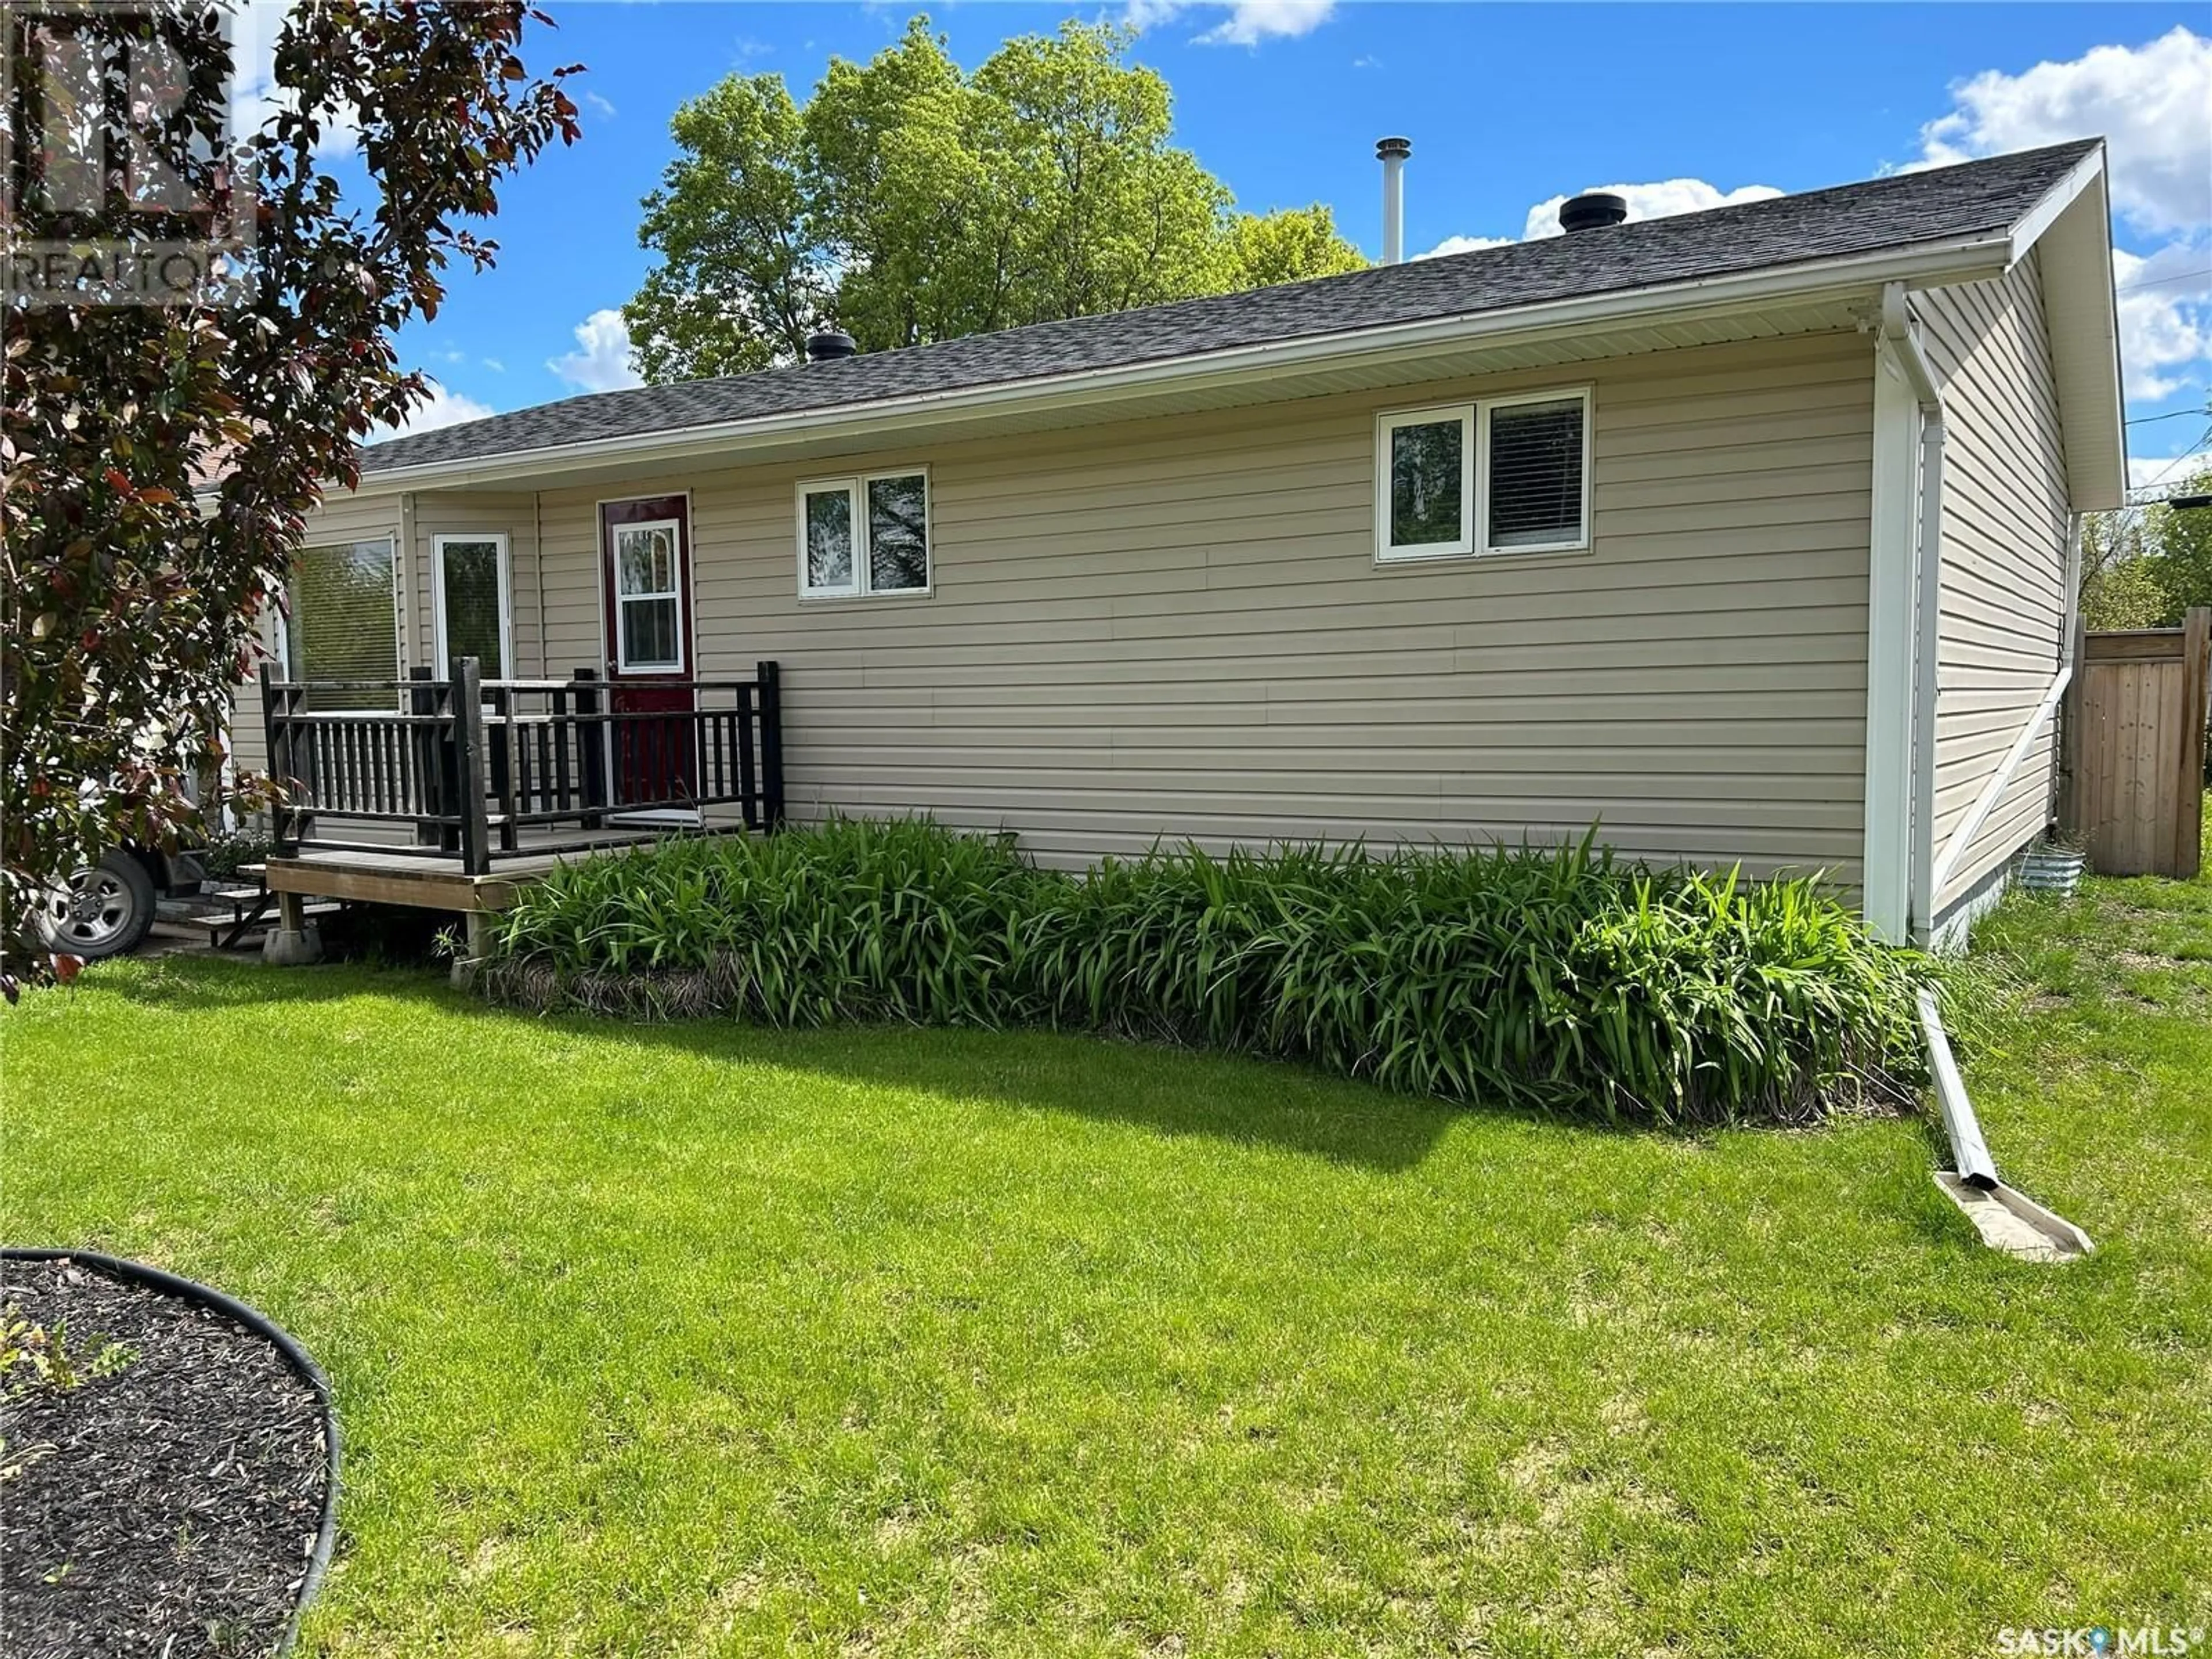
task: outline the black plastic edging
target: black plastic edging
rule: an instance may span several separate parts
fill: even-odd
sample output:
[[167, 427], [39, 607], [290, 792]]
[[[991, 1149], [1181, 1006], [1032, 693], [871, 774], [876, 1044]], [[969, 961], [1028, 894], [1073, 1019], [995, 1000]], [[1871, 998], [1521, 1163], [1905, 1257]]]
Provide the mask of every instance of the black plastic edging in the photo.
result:
[[78, 1262], [114, 1278], [136, 1282], [210, 1310], [234, 1321], [272, 1344], [314, 1391], [320, 1406], [326, 1458], [325, 1492], [319, 1529], [291, 1617], [276, 1651], [288, 1655], [296, 1644], [301, 1620], [327, 1574], [337, 1540], [340, 1452], [339, 1431], [328, 1379], [316, 1362], [289, 1334], [257, 1310], [212, 1287], [149, 1265], [89, 1250], [42, 1247], [0, 1246], [0, 1260]]

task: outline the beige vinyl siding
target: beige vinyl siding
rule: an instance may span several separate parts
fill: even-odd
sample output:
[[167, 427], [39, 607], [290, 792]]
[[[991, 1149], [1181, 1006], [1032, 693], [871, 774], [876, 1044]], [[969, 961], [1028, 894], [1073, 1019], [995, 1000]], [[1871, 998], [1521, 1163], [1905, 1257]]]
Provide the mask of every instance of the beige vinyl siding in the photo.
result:
[[[1934, 847], [1938, 860], [2039, 704], [2059, 665], [2065, 621], [2069, 496], [2051, 356], [2036, 256], [2032, 255], [2006, 278], [1926, 291], [1917, 298], [1926, 348], [1943, 386], [1945, 431]], [[2044, 828], [2051, 813], [2055, 752], [2053, 729], [2048, 721], [1936, 899], [1939, 914]]]
[[[310, 514], [302, 544], [313, 545], [365, 540], [388, 539], [395, 543], [395, 559], [404, 560], [405, 549], [398, 547], [400, 514], [398, 497], [362, 498], [349, 493], [334, 493]], [[258, 670], [240, 687], [231, 721], [229, 747], [235, 769], [259, 773], [268, 763]], [[277, 638], [276, 617], [265, 615], [261, 632], [264, 646], [273, 651]], [[404, 625], [403, 648], [417, 630]], [[404, 586], [409, 578], [404, 566], [397, 578]]]
[[[969, 444], [879, 447], [853, 459], [707, 471], [542, 495], [548, 665], [555, 673], [602, 662], [595, 504], [600, 498], [691, 491], [700, 672], [734, 675], [769, 657], [783, 665], [788, 795], [793, 814], [930, 812], [962, 827], [1012, 830], [1041, 859], [1073, 863], [1188, 835], [1213, 844], [1323, 836], [1381, 843], [1568, 838], [1600, 819], [1606, 841], [1656, 859], [1827, 868], [1856, 883], [1862, 833], [1872, 381], [1869, 342], [1837, 335], [1670, 351], [1601, 364]], [[1373, 536], [1376, 412], [1478, 393], [1593, 385], [1595, 543], [1592, 551], [1376, 566]], [[799, 478], [914, 464], [930, 467], [933, 597], [799, 600], [793, 485]]]

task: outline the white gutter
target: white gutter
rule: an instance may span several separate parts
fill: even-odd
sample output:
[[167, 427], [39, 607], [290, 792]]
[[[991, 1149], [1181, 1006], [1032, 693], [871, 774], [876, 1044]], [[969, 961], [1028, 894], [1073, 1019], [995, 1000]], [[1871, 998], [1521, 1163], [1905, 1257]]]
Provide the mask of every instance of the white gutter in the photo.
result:
[[501, 482], [557, 467], [622, 461], [672, 462], [781, 439], [850, 440], [1018, 408], [1045, 411], [1085, 407], [1157, 390], [1188, 391], [1264, 381], [1316, 367], [1381, 366], [1419, 361], [1452, 345], [1500, 346], [1585, 332], [1599, 323], [1635, 323], [1657, 315], [1689, 319], [1758, 308], [1781, 301], [1805, 303], [1854, 298], [1887, 282], [1928, 287], [2002, 273], [2011, 245], [2007, 233], [1899, 250], [1461, 315], [1294, 338], [1158, 361], [690, 427], [554, 445], [494, 455], [397, 466], [362, 474], [357, 494], [367, 496], [409, 488], [458, 487]]

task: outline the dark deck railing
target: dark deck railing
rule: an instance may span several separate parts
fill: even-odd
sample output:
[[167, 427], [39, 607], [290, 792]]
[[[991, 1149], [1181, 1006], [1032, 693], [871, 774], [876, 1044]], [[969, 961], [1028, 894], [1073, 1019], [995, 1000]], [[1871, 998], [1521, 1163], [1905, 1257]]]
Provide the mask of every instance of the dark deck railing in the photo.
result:
[[[458, 856], [467, 873], [487, 874], [496, 859], [651, 840], [667, 832], [665, 823], [641, 823], [636, 817], [734, 805], [745, 830], [774, 830], [783, 819], [780, 686], [775, 662], [759, 662], [751, 679], [603, 680], [586, 669], [565, 680], [482, 680], [476, 659], [459, 659], [442, 680], [421, 669], [404, 681], [285, 681], [264, 665], [261, 683], [270, 770], [283, 793], [274, 819], [279, 851], [331, 850]], [[344, 840], [322, 832], [322, 820], [410, 826], [406, 841]]]

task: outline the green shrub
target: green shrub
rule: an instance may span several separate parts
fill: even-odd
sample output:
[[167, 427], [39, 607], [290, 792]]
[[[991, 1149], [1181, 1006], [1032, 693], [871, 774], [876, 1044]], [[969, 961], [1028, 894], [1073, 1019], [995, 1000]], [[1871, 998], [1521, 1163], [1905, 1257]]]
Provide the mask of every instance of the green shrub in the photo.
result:
[[1410, 1093], [1674, 1124], [1810, 1120], [1895, 1100], [1920, 1074], [1914, 991], [1933, 975], [1926, 957], [1881, 946], [1815, 880], [1750, 882], [1622, 862], [1596, 845], [1366, 854], [1358, 848], [1295, 848], [1216, 856], [1188, 846], [1103, 863], [1084, 877], [1030, 868], [1000, 840], [959, 836], [923, 821], [842, 821], [764, 838], [692, 838], [568, 865], [531, 889], [503, 921], [485, 983], [491, 994], [526, 1006], [591, 1008], [640, 1018], [717, 1012], [778, 1026], [861, 1020], [1084, 1030], [1294, 1059]]
[[264, 831], [250, 829], [218, 833], [211, 836], [199, 855], [203, 869], [210, 878], [224, 878], [235, 875], [244, 866], [264, 861], [273, 849], [273, 839]]

